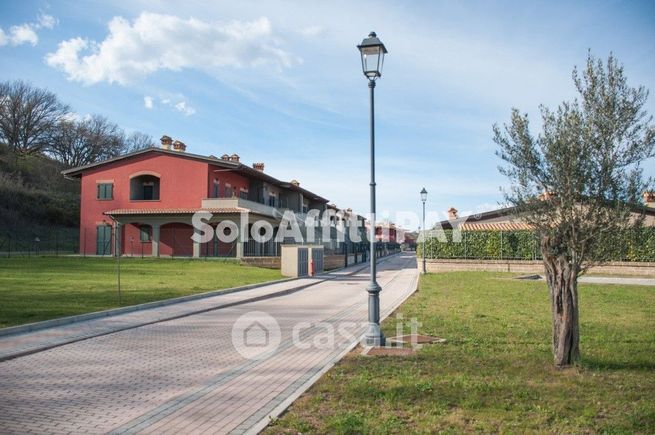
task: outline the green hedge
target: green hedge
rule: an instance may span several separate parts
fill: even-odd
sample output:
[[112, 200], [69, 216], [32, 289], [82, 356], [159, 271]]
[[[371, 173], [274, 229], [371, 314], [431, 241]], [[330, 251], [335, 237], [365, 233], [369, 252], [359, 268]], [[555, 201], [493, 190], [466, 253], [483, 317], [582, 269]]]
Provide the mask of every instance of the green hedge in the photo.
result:
[[632, 231], [622, 237], [617, 237], [615, 241], [611, 243], [612, 247], [611, 252], [611, 260], [616, 261], [654, 262], [655, 262], [655, 227], [647, 227]]
[[[489, 231], [461, 232], [461, 242], [453, 242], [453, 230], [444, 230], [446, 241], [440, 241], [435, 237], [427, 239], [425, 243], [427, 258], [436, 259], [460, 258], [501, 260], [505, 259], [526, 260], [533, 260], [542, 259], [536, 234], [530, 231], [513, 231], [509, 232]], [[618, 261], [655, 262], [655, 227], [647, 227], [618, 236], [611, 244], [611, 260]], [[422, 256], [422, 245], [419, 241], [417, 248], [418, 256]]]

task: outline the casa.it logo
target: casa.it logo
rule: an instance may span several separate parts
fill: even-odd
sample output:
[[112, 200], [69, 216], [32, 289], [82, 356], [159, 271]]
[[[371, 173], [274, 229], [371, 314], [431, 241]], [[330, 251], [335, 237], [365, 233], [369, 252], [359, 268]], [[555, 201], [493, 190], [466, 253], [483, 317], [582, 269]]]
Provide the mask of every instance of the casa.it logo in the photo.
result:
[[244, 357], [251, 360], [257, 360], [265, 357], [277, 349], [281, 342], [281, 331], [278, 322], [271, 316], [265, 312], [255, 311], [251, 311], [239, 317], [235, 322], [232, 328], [232, 342], [235, 349]]

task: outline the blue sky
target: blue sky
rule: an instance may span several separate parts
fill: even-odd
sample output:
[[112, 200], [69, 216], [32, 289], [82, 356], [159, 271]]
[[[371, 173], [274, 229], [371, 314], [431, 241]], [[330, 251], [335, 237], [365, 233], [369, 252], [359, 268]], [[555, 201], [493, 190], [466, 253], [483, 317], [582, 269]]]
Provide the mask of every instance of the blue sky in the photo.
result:
[[[554, 105], [573, 96], [571, 69], [584, 63], [588, 49], [603, 58], [612, 50], [624, 65], [630, 84], [655, 89], [655, 2], [533, 2], [517, 1], [441, 2], [345, 1], [319, 2], [249, 1], [177, 2], [132, 0], [128, 2], [26, 1], [0, 3], [0, 81], [20, 78], [54, 91], [80, 115], [100, 113], [129, 131], [141, 130], [158, 139], [163, 133], [186, 142], [191, 153], [206, 154], [238, 153], [246, 163], [265, 161], [267, 172], [281, 179], [298, 179], [302, 185], [338, 204], [365, 213], [368, 208], [368, 90], [355, 46], [373, 29], [390, 50], [376, 92], [378, 210], [380, 214], [420, 210], [419, 190], [426, 186], [432, 222], [452, 205], [465, 213], [495, 208], [502, 199], [503, 176], [498, 174], [491, 125], [508, 121], [511, 106], [531, 114], [534, 129], [538, 127], [538, 104]], [[655, 113], [654, 96], [648, 102], [649, 113]], [[647, 163], [648, 174], [655, 174], [655, 164]]]

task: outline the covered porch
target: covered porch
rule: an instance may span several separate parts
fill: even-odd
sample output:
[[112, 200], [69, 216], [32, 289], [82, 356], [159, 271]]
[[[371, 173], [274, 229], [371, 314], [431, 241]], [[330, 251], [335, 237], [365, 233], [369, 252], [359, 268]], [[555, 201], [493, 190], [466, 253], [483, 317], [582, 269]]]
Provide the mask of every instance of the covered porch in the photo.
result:
[[[112, 210], [104, 213], [113, 220], [114, 240], [112, 252], [115, 256], [117, 251], [123, 256], [140, 257], [235, 258], [270, 256], [279, 256], [279, 244], [273, 240], [263, 243], [254, 240], [250, 237], [253, 222], [264, 220], [269, 222], [276, 233], [279, 222], [272, 217], [264, 216], [246, 209], [238, 208], [202, 209], [126, 209]], [[194, 214], [201, 211], [212, 213], [211, 219], [202, 220], [213, 228], [213, 237], [207, 242], [197, 242], [192, 239], [194, 232], [201, 236], [201, 231], [194, 229], [192, 221]], [[248, 235], [247, 241], [242, 237], [245, 231]], [[225, 236], [220, 240], [218, 236], [219, 232]]]

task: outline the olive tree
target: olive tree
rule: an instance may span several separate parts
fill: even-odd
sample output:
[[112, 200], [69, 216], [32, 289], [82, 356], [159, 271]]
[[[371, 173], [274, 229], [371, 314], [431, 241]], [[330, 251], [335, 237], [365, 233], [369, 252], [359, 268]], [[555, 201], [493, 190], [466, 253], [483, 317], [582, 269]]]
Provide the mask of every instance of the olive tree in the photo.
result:
[[554, 110], [541, 106], [542, 129], [536, 136], [531, 132], [527, 115], [512, 108], [511, 120], [501, 128], [494, 124], [494, 141], [499, 147], [497, 154], [504, 162], [499, 171], [509, 178], [511, 187], [505, 190], [506, 198], [523, 220], [534, 227], [539, 236], [552, 310], [552, 343], [555, 365], [560, 366], [570, 365], [579, 359], [579, 305], [577, 284], [578, 276], [595, 263], [609, 259], [611, 241], [620, 233], [642, 223], [638, 211], [643, 209], [640, 196], [651, 184], [651, 180], [643, 175], [642, 163], [655, 154], [655, 129], [644, 107], [649, 93], [643, 86], [634, 88], [628, 85], [623, 67], [611, 53], [606, 62], [589, 54], [583, 70], [574, 69], [572, 74], [577, 94], [574, 100], [562, 103]]

